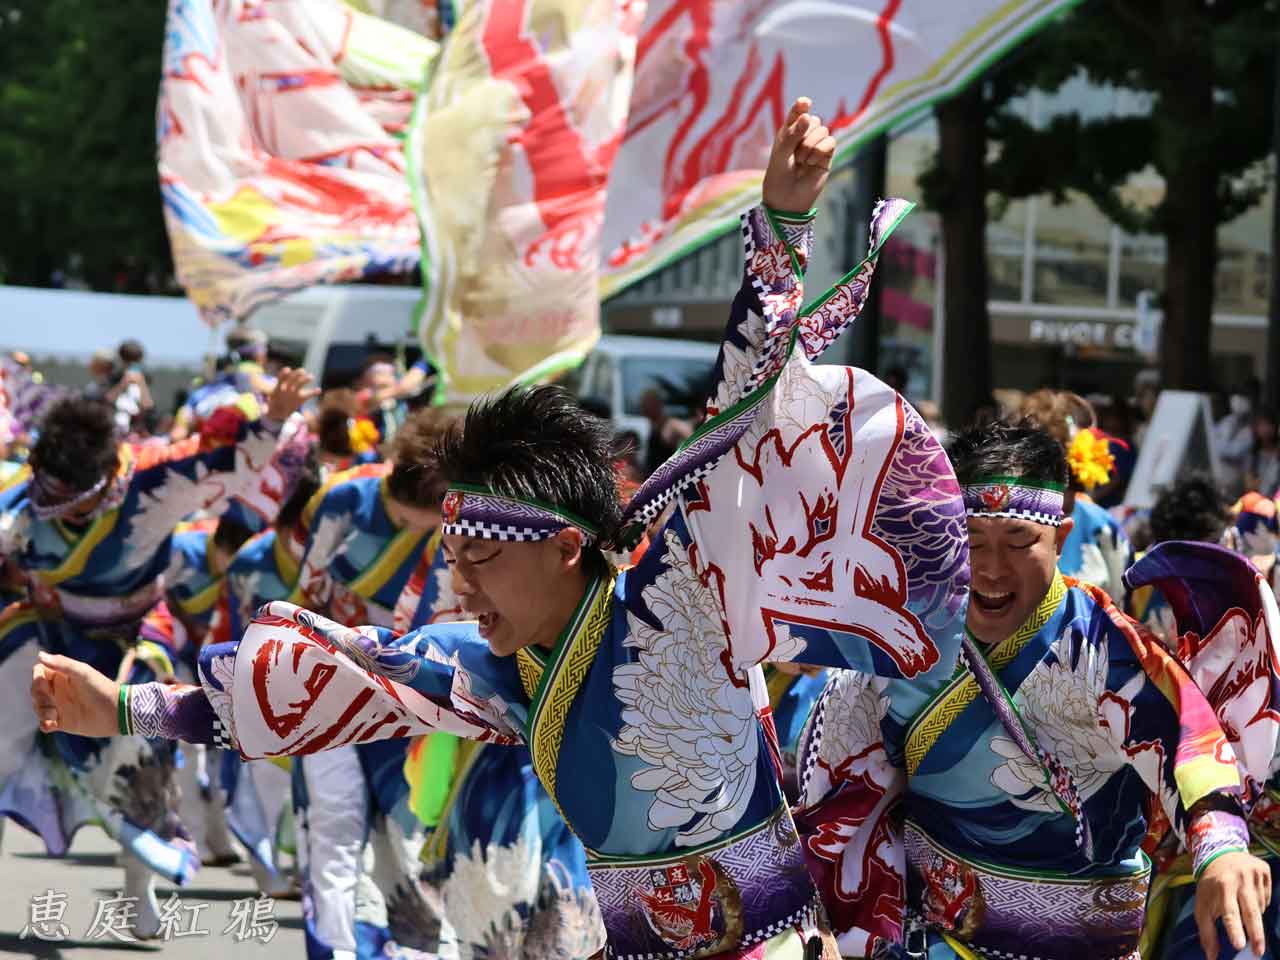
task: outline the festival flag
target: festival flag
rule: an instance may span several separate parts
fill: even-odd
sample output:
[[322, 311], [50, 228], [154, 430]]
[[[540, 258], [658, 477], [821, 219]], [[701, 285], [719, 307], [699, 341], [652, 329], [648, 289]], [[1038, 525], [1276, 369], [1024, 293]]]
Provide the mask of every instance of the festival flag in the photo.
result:
[[863, 142], [917, 110], [958, 91], [1000, 55], [1078, 0], [776, 0], [750, 3], [739, 0], [651, 0], [638, 45], [635, 81], [627, 132], [615, 163], [603, 235], [606, 258], [601, 295], [610, 296], [737, 224], [737, 217], [757, 201], [774, 134], [796, 96], [808, 96], [834, 133], [838, 144], [837, 164], [851, 155]]
[[437, 399], [463, 402], [516, 381], [544, 379], [578, 363], [599, 337], [599, 243], [607, 180], [626, 120], [636, 36], [644, 14], [644, 0], [483, 0], [465, 5], [458, 16], [415, 113], [406, 148], [415, 205], [422, 222], [424, 298], [418, 322], [426, 353], [441, 371]]
[[160, 183], [176, 274], [202, 315], [210, 323], [246, 316], [256, 306], [312, 284], [351, 281], [382, 273], [410, 273], [418, 264], [419, 236], [404, 167], [402, 136], [429, 63], [439, 49], [431, 39], [331, 0], [170, 0], [157, 124]]

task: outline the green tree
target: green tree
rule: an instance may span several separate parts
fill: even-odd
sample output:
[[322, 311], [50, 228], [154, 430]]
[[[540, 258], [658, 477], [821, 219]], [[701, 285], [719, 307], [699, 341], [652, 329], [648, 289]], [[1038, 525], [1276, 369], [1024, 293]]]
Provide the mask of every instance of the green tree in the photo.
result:
[[[944, 412], [951, 423], [965, 422], [986, 400], [991, 388], [985, 247], [987, 205], [1043, 193], [1062, 203], [1070, 190], [1086, 195], [1104, 215], [1127, 231], [1160, 234], [1167, 240], [1161, 368], [1165, 387], [1202, 390], [1210, 387], [1210, 340], [1218, 229], [1256, 204], [1267, 188], [1264, 160], [1271, 151], [1280, 2], [1274, 0], [1093, 0], [1076, 8], [998, 64], [964, 93], [937, 107], [940, 150], [921, 180], [926, 204], [941, 213], [947, 268], [944, 295], [948, 335], [945, 356]], [[1016, 105], [1032, 88], [1051, 93], [1082, 71], [1092, 83], [1149, 94], [1152, 110], [1143, 116], [1060, 116], [1034, 128]], [[1150, 209], [1129, 202], [1123, 189], [1132, 175], [1152, 168], [1167, 185], [1163, 201]]]
[[[1266, 190], [1265, 159], [1271, 151], [1271, 125], [1280, 5], [1276, 0], [1096, 0], [1081, 6], [1044, 37], [1031, 55], [1024, 55], [992, 74], [987, 133], [999, 156], [988, 168], [988, 188], [1010, 198], [1048, 193], [1060, 202], [1070, 189], [1086, 195], [1104, 215], [1127, 231], [1160, 234], [1167, 244], [1163, 297], [1164, 317], [1161, 356], [1162, 383], [1169, 388], [1204, 390], [1210, 387], [1210, 338], [1219, 229], [1257, 203]], [[1059, 116], [1035, 128], [1010, 103], [1032, 87], [1051, 92], [1082, 70], [1094, 84], [1149, 94], [1151, 112], [1135, 116]], [[1160, 203], [1148, 209], [1133, 205], [1122, 190], [1132, 174], [1154, 168], [1167, 187]]]
[[0, 171], [0, 272], [8, 283], [48, 285], [52, 271], [78, 261], [85, 278], [96, 289], [111, 289], [114, 274], [126, 264], [167, 277], [171, 269], [155, 163], [155, 108], [161, 65], [166, 4], [152, 0], [126, 0], [104, 5], [85, 4], [79, 0], [0, 0]]

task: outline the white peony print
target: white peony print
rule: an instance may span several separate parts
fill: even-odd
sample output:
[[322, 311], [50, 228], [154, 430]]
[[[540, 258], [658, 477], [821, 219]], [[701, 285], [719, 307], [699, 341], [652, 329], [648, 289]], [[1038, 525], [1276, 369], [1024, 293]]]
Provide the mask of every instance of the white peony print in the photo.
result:
[[[442, 889], [445, 913], [453, 927], [458, 943], [460, 960], [490, 956], [496, 948], [517, 946], [523, 941], [524, 921], [517, 908], [530, 906], [537, 899], [540, 874], [537, 851], [523, 835], [509, 847], [492, 844], [483, 849], [477, 840], [470, 852], [458, 851], [454, 858], [453, 869]], [[518, 950], [512, 953], [501, 952], [501, 956], [521, 956]], [[519, 934], [515, 943], [505, 943], [508, 937]]]
[[[1098, 791], [1108, 779], [1128, 762], [1123, 742], [1127, 726], [1102, 722], [1101, 708], [1109, 664], [1106, 648], [1087, 645], [1080, 650], [1075, 665], [1071, 665], [1071, 635], [1066, 633], [1055, 645], [1054, 655], [1039, 663], [1013, 696], [1036, 745], [1056, 758], [1070, 774], [1082, 803]], [[1000, 736], [992, 738], [991, 749], [1006, 761], [992, 772], [991, 782], [1009, 795], [1015, 805], [1031, 810], [1054, 812], [1060, 809], [1056, 797], [1048, 791], [1041, 765], [1027, 757], [1011, 738]]]
[[647, 766], [632, 777], [633, 788], [653, 794], [647, 819], [652, 830], [677, 829], [676, 845], [693, 846], [712, 840], [738, 825], [755, 787], [758, 740], [756, 717], [748, 687], [732, 685], [719, 658], [723, 648], [723, 631], [716, 599], [699, 581], [685, 549], [672, 531], [666, 533], [668, 567], [644, 593], [645, 603], [666, 629], [658, 630], [630, 615], [627, 645], [639, 649], [639, 662], [618, 666], [613, 673], [614, 692], [623, 705], [623, 726], [613, 746], [618, 753], [640, 758]]

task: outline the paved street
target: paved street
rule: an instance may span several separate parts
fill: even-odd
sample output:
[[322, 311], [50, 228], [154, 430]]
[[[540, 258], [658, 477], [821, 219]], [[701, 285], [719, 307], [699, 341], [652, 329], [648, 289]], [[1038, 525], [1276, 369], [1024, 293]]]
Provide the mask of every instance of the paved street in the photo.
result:
[[[267, 945], [257, 940], [236, 941], [235, 930], [225, 933], [237, 901], [255, 897], [256, 890], [246, 867], [202, 868], [189, 887], [178, 892], [184, 911], [175, 930], [193, 929], [210, 931], [206, 934], [138, 944], [122, 943], [108, 936], [87, 938], [98, 909], [98, 901], [116, 897], [124, 872], [113, 863], [118, 847], [96, 828], [85, 828], [77, 837], [68, 858], [57, 860], [45, 856], [42, 845], [33, 835], [10, 822], [5, 825], [0, 864], [0, 956], [26, 956], [59, 960], [109, 960], [159, 954], [179, 960], [224, 960], [229, 956], [255, 958], [304, 955], [300, 902], [275, 901], [270, 912], [280, 926]], [[61, 920], [69, 934], [63, 942], [45, 942], [30, 936], [24, 939], [19, 936], [31, 917], [33, 898], [44, 898], [52, 890], [56, 902], [65, 893], [65, 912]], [[176, 888], [160, 882], [156, 893], [162, 905]], [[252, 920], [252, 903], [239, 907]], [[44, 930], [56, 936], [56, 924], [49, 925]]]

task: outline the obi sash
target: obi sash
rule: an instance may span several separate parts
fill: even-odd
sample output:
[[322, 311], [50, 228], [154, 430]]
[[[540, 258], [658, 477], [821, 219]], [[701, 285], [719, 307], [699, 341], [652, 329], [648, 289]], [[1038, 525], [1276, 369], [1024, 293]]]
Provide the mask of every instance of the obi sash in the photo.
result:
[[797, 926], [812, 932], [816, 924], [816, 893], [806, 868], [802, 847], [789, 812], [784, 806], [766, 821], [737, 835], [705, 847], [628, 860], [608, 858], [588, 852], [588, 870], [609, 936], [609, 957], [618, 960], [676, 960], [687, 957], [704, 957], [755, 945]]
[[1151, 870], [1150, 861], [1143, 857], [1143, 865], [1132, 873], [1112, 876], [1075, 877], [1051, 872], [1015, 870], [967, 858], [953, 852], [933, 840], [918, 824], [907, 820], [903, 829], [909, 876], [908, 885], [910, 902], [918, 905], [925, 923], [982, 957], [1000, 958], [1017, 957], [1026, 960], [1131, 960], [1137, 960]]

